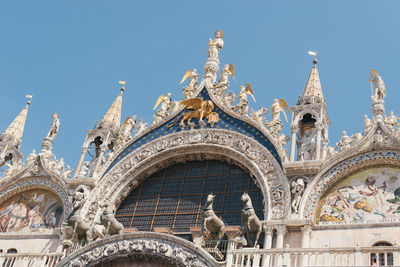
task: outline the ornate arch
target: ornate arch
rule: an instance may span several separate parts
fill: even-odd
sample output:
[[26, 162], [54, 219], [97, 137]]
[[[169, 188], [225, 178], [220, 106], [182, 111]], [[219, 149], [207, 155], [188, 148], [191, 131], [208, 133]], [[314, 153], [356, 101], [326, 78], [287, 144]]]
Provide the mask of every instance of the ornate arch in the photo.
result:
[[298, 114], [296, 116], [294, 120], [293, 124], [297, 125], [301, 117], [302, 119], [304, 115], [310, 113], [308, 114], [312, 114], [311, 115], [316, 117], [316, 123], [319, 122], [321, 122], [321, 118], [320, 116], [315, 110], [311, 109], [306, 109], [302, 111]]
[[135, 233], [113, 236], [92, 243], [74, 252], [62, 260], [58, 265], [64, 267], [70, 266], [72, 267], [95, 266], [102, 263], [125, 258], [142, 261], [150, 261], [154, 260], [175, 266], [188, 266], [207, 267], [205, 266], [215, 267], [220, 266], [209, 254], [199, 247], [190, 242], [175, 236], [157, 233], [146, 232]]
[[305, 219], [314, 220], [315, 215], [320, 199], [329, 188], [347, 175], [361, 169], [369, 166], [384, 165], [400, 166], [400, 151], [397, 150], [381, 148], [380, 150], [374, 151], [365, 151], [357, 154], [357, 155], [344, 153], [329, 162], [322, 170], [319, 174], [308, 187], [305, 193], [300, 206], [300, 216]]
[[51, 173], [45, 166], [39, 156], [32, 165], [28, 165], [25, 169], [18, 173], [14, 176], [8, 177], [0, 183], [1, 188], [5, 188], [0, 193], [0, 203], [5, 201], [14, 195], [19, 193], [25, 191], [33, 189], [43, 189], [51, 191], [61, 199], [63, 207], [63, 217], [65, 217], [72, 209], [68, 194], [67, 189], [66, 181], [60, 177]]
[[221, 159], [233, 162], [249, 172], [251, 176], [255, 179], [261, 190], [265, 201], [265, 219], [281, 219], [288, 215], [290, 198], [288, 182], [279, 164], [267, 149], [256, 141], [244, 135], [234, 132], [218, 129], [200, 129], [195, 131], [183, 131], [159, 138], [142, 146], [128, 155], [114, 166], [110, 170], [99, 182], [86, 208], [93, 217], [97, 210], [98, 199], [108, 198], [117, 206], [130, 191], [151, 174], [175, 163], [198, 159]]

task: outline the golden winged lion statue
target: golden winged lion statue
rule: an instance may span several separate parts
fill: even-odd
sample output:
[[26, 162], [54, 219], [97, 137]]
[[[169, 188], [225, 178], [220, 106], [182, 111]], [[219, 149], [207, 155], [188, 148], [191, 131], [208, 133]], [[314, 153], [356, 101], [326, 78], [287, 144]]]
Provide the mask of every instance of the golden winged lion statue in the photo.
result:
[[[184, 113], [181, 117], [182, 119], [180, 123], [184, 125], [186, 121], [190, 125], [191, 119], [195, 118], [199, 120], [199, 123], [203, 122], [203, 119], [206, 118], [208, 119], [208, 123], [213, 124], [217, 123], [219, 119], [219, 115], [215, 112], [213, 112], [214, 106], [213, 102], [209, 100], [204, 101], [200, 98], [198, 97], [194, 97], [196, 98], [192, 98], [179, 102], [184, 105], [185, 105], [188, 112]], [[176, 124], [179, 120], [180, 118], [175, 122], [168, 127], [171, 127]]]

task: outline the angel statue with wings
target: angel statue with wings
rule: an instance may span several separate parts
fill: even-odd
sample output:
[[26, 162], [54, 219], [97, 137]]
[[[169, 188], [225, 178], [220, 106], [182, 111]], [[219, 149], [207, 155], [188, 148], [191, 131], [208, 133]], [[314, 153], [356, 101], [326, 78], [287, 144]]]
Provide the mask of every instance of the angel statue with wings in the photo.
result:
[[253, 94], [253, 90], [250, 84], [248, 83], [246, 83], [246, 87], [242, 86], [240, 86], [241, 92], [240, 90], [239, 97], [239, 104], [238, 104], [232, 109], [234, 110], [240, 113], [240, 114], [248, 116], [249, 105], [248, 107], [248, 105], [249, 103], [247, 99], [247, 95], [251, 95], [255, 103], [256, 101]]
[[272, 113], [272, 118], [271, 122], [266, 121], [265, 123], [268, 129], [271, 134], [277, 136], [283, 127], [283, 123], [280, 119], [280, 113], [282, 112], [284, 115], [286, 122], [288, 122], [287, 117], [285, 110], [289, 113], [290, 113], [290, 111], [287, 102], [283, 99], [277, 100], [279, 99], [274, 99], [274, 103], [271, 105], [270, 109]]
[[179, 84], [182, 84], [188, 77], [189, 79], [189, 84], [183, 88], [183, 94], [186, 99], [190, 98], [196, 90], [197, 89], [198, 77], [197, 70], [195, 69], [191, 70], [188, 70], [183, 77]]
[[119, 133], [120, 139], [124, 141], [124, 142], [129, 141], [132, 137], [132, 133], [135, 128], [137, 115], [133, 115], [130, 117], [128, 116], [122, 125], [119, 131]]
[[153, 109], [154, 111], [160, 104], [160, 107], [153, 116], [154, 120], [152, 124], [153, 125], [161, 121], [169, 115], [169, 111], [172, 105], [172, 102], [171, 93], [168, 93], [165, 97], [162, 93], [162, 95], [160, 95]]
[[185, 113], [172, 124], [168, 127], [171, 127], [178, 122], [180, 118], [182, 118], [180, 125], [185, 126], [185, 120], [190, 127], [195, 125], [191, 123], [191, 119], [195, 118], [199, 120], [199, 124], [205, 126], [203, 119], [206, 118], [211, 126], [218, 122], [220, 116], [215, 112], [213, 112], [214, 104], [209, 100], [203, 101], [200, 97], [191, 98], [180, 102], [187, 107], [185, 108], [190, 111]]
[[233, 64], [226, 64], [220, 74], [220, 78], [218, 82], [214, 87], [216, 95], [222, 98], [228, 88], [229, 84], [229, 75], [232, 75], [232, 78], [234, 78], [234, 68]]

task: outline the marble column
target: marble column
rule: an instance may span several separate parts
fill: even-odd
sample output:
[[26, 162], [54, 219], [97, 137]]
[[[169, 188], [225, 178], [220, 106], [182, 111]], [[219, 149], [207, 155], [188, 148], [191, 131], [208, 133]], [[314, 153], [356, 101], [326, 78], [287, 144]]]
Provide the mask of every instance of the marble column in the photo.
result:
[[322, 159], [325, 159], [327, 155], [328, 147], [329, 140], [327, 138], [323, 138], [322, 145], [323, 143], [322, 155]]
[[293, 162], [295, 159], [296, 141], [296, 136], [299, 129], [300, 128], [296, 125], [291, 125], [291, 141], [290, 158], [290, 162]]
[[284, 235], [285, 236], [287, 232], [287, 230], [286, 225], [282, 225], [284, 224], [280, 225], [274, 225], [274, 227], [276, 231], [276, 248], [283, 248]]
[[318, 122], [319, 123], [316, 123], [317, 134], [316, 147], [316, 155], [315, 159], [318, 160], [321, 158], [321, 134], [323, 126], [322, 123]]
[[81, 148], [81, 154], [80, 158], [78, 162], [78, 164], [75, 170], [75, 172], [73, 176], [75, 178], [79, 173], [80, 169], [81, 169], [84, 158], [88, 150], [87, 146], [85, 146]]
[[301, 228], [302, 235], [301, 244], [301, 248], [309, 248], [310, 242], [310, 237], [312, 230], [312, 226], [308, 224], [307, 224], [302, 227]]
[[272, 241], [273, 229], [272, 225], [264, 225], [264, 231], [265, 235], [264, 244], [264, 249], [268, 249], [272, 248]]
[[[302, 227], [301, 228], [302, 235], [301, 244], [301, 248], [309, 248], [310, 244], [310, 238], [312, 230], [312, 226], [308, 224], [307, 224]], [[309, 259], [309, 255], [306, 253], [304, 253], [302, 259], [302, 266], [307, 266]]]
[[[264, 249], [271, 249], [272, 247], [272, 238], [274, 229], [272, 225], [265, 225], [263, 226], [265, 235], [264, 242]], [[270, 255], [263, 255], [262, 260], [262, 265], [260, 266], [268, 266], [270, 265], [271, 257]]]
[[91, 176], [95, 176], [97, 173], [102, 162], [106, 149], [106, 145], [104, 144], [103, 143], [100, 147], [100, 151], [101, 150], [99, 155], [96, 161], [96, 163], [95, 167], [93, 171], [93, 175]]

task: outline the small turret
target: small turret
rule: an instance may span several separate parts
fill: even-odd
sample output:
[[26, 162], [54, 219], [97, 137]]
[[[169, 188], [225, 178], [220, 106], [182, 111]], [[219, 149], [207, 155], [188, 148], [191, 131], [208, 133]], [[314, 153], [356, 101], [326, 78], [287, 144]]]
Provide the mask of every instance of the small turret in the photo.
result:
[[[116, 98], [111, 106], [100, 122], [96, 124], [93, 130], [87, 130], [87, 136], [81, 150], [81, 156], [74, 174], [72, 178], [83, 178], [82, 176], [86, 175], [86, 177], [95, 177], [100, 169], [102, 163], [104, 163], [104, 157], [106, 153], [114, 151], [114, 149], [118, 135], [119, 130], [121, 126], [121, 117], [122, 95], [125, 89], [126, 81], [119, 81], [122, 85], [120, 93]], [[92, 157], [91, 164], [88, 162], [83, 163], [86, 155], [89, 151], [90, 145], [94, 145], [94, 155], [89, 153]], [[85, 171], [81, 170], [83, 164], [85, 166]]]
[[291, 107], [293, 112], [291, 128], [291, 144], [290, 161], [292, 162], [296, 160], [295, 154], [296, 145], [297, 143], [297, 161], [312, 160], [319, 160], [325, 158], [327, 149], [328, 139], [328, 127], [330, 123], [325, 101], [323, 96], [322, 89], [317, 66], [316, 52], [309, 52], [309, 54], [314, 56], [312, 68], [302, 95], [295, 106]]
[[26, 119], [28, 111], [28, 108], [31, 103], [32, 95], [27, 95], [28, 100], [26, 105], [16, 117], [6, 130], [0, 135], [0, 166], [4, 165], [6, 162], [10, 161], [13, 166], [18, 160], [22, 158], [22, 155], [19, 150], [21, 143]]
[[123, 86], [119, 95], [118, 95], [113, 103], [98, 125], [97, 124], [96, 129], [109, 129], [115, 133], [120, 129], [121, 116], [122, 96], [123, 93], [125, 89], [125, 87]]

